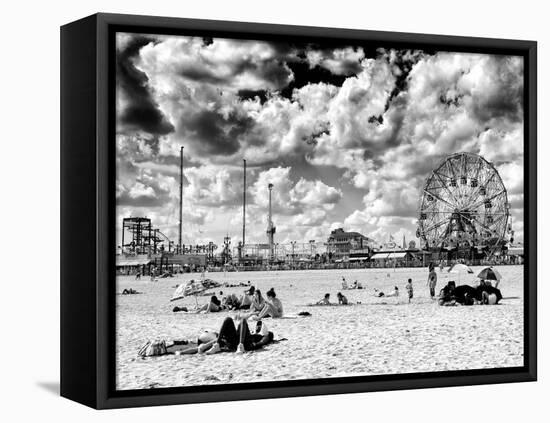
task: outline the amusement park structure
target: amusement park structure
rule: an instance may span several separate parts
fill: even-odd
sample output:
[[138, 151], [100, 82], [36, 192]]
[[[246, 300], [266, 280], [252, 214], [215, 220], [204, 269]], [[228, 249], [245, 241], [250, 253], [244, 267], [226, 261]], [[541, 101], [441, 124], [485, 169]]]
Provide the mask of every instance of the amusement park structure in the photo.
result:
[[461, 152], [448, 156], [430, 173], [422, 189], [422, 195], [420, 200], [417, 236], [421, 241], [423, 248], [432, 252], [447, 252], [463, 258], [473, 258], [481, 256], [490, 257], [502, 248], [506, 243], [506, 233], [511, 233], [510, 206], [507, 195], [507, 191], [498, 172], [492, 163], [477, 154]]
[[122, 239], [121, 246], [122, 252], [133, 254], [155, 254], [160, 251], [171, 251], [173, 244], [160, 230], [152, 227], [151, 219], [145, 217], [130, 217], [123, 218], [122, 233]]

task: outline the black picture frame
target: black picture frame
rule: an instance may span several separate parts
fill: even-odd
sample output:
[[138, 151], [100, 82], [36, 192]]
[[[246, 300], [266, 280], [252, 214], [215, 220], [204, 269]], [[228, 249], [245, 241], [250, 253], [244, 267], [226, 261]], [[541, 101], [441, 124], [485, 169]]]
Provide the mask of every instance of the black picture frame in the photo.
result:
[[[537, 379], [537, 257], [536, 142], [537, 132], [537, 44], [533, 41], [526, 41], [279, 25], [110, 14], [99, 13], [61, 27], [61, 396], [98, 409], [330, 394], [532, 381]], [[305, 41], [342, 42], [374, 41], [380, 46], [521, 55], [525, 58], [524, 112], [525, 250], [524, 299], [524, 367], [510, 368], [301, 380], [209, 386], [120, 391], [114, 389], [115, 364], [114, 353], [114, 288], [115, 245], [114, 76], [115, 64], [111, 54], [114, 47], [114, 34], [118, 31], [169, 34], [191, 34], [220, 37], [263, 39], [300, 39]]]

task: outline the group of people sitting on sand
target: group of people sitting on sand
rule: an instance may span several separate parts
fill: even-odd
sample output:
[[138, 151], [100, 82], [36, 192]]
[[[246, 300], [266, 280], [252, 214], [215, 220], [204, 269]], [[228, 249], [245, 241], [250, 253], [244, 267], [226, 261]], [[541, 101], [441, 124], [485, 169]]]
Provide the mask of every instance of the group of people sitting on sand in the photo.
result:
[[363, 289], [363, 287], [361, 283], [356, 280], [350, 285], [347, 282], [345, 278], [346, 277], [342, 277], [342, 290], [359, 289]]
[[[240, 297], [233, 293], [223, 297], [221, 301], [216, 295], [212, 295], [209, 302], [201, 307], [197, 308], [194, 312], [201, 313], [207, 313], [218, 312], [226, 310], [248, 310], [247, 316], [256, 316], [260, 319], [266, 317], [279, 318], [283, 316], [283, 305], [281, 301], [277, 296], [273, 288], [267, 291], [265, 300], [260, 290], [253, 286], [249, 286], [251, 287]], [[175, 307], [173, 311], [188, 311], [185, 307]], [[222, 291], [219, 295], [223, 295]]]
[[475, 287], [475, 288], [468, 285], [462, 285], [456, 286], [455, 281], [449, 281], [441, 290], [439, 294], [438, 304], [444, 306], [467, 305], [475, 305], [479, 304], [484, 305], [496, 305], [503, 298], [500, 290], [492, 285], [490, 281], [481, 280], [479, 286]]
[[323, 298], [315, 303], [313, 304], [316, 305], [348, 305], [350, 304], [346, 296], [344, 295], [340, 292], [338, 292], [337, 295], [337, 303], [332, 303], [330, 300], [330, 293], [326, 293]]

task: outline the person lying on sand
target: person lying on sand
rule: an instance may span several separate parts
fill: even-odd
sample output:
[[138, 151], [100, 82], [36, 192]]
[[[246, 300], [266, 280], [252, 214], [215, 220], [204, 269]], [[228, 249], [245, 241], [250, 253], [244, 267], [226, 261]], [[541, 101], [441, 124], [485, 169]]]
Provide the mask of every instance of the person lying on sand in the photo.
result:
[[323, 298], [315, 303], [315, 305], [332, 305], [332, 303], [330, 301], [330, 293], [326, 293]]
[[268, 331], [265, 323], [260, 320], [257, 321], [254, 333], [250, 332], [247, 320], [245, 318], [241, 319], [237, 327], [235, 327], [235, 321], [230, 317], [226, 317], [223, 322], [216, 339], [212, 341], [199, 345], [198, 350], [199, 353], [205, 353], [209, 355], [221, 352], [233, 352], [242, 353], [246, 351], [253, 351], [261, 348], [273, 342], [274, 337], [273, 332]]
[[211, 312], [218, 312], [224, 309], [220, 301], [214, 294], [211, 298], [209, 303], [201, 307], [196, 311], [197, 313], [204, 312], [208, 313]]
[[399, 297], [399, 290], [397, 286], [394, 286], [394, 289], [392, 293], [386, 294], [382, 291], [378, 290], [379, 289], [374, 288], [374, 294], [372, 294], [376, 297], [386, 297], [384, 298], [391, 297]]
[[141, 294], [141, 292], [139, 292], [131, 288], [127, 288], [129, 289], [125, 289], [122, 291], [122, 295], [126, 295]]
[[338, 304], [341, 305], [348, 305], [348, 299], [340, 292], [337, 293]]

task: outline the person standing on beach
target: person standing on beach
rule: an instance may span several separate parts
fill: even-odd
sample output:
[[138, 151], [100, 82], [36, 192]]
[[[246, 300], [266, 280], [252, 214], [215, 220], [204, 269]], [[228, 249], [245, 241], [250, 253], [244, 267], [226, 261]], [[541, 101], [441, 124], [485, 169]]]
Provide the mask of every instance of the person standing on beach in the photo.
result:
[[408, 294], [408, 301], [410, 304], [412, 297], [413, 299], [413, 290], [412, 279], [409, 278], [405, 288]]
[[432, 301], [435, 297], [435, 290], [437, 282], [437, 275], [434, 268], [432, 267], [431, 266], [428, 277], [427, 286], [429, 287], [430, 295]]

